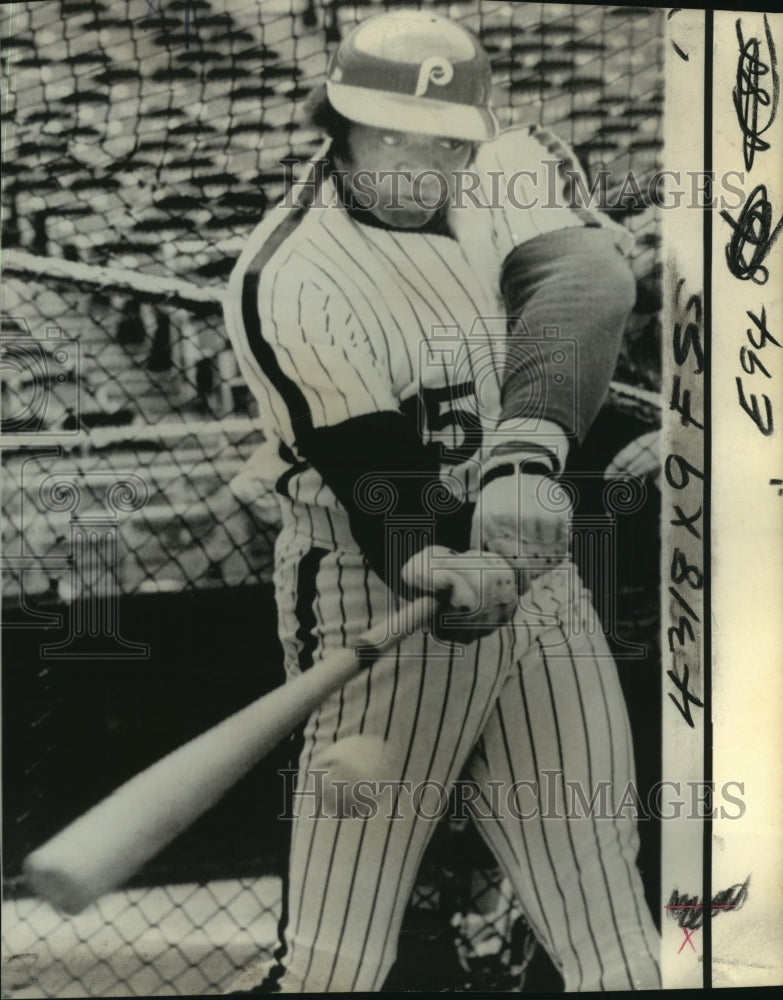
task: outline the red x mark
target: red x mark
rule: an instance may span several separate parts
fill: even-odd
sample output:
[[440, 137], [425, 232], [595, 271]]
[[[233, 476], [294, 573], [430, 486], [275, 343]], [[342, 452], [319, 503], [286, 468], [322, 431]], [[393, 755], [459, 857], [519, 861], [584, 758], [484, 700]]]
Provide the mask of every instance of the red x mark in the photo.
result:
[[685, 937], [685, 939], [679, 949], [677, 954], [681, 953], [686, 944], [690, 944], [690, 946], [695, 953], [696, 949], [691, 939], [693, 934], [695, 932], [696, 928], [689, 930], [683, 926], [683, 930]]

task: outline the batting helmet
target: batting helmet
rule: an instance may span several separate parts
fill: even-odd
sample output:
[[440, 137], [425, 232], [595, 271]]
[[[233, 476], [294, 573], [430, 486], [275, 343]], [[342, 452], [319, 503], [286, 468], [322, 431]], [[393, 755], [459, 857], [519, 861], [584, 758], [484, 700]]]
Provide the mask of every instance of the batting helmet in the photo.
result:
[[373, 16], [358, 25], [341, 43], [330, 61], [326, 85], [328, 98], [334, 109], [351, 121], [371, 126], [394, 127], [397, 122], [407, 131], [482, 142], [494, 138], [498, 130], [497, 120], [489, 107], [491, 76], [489, 61], [477, 37], [464, 26], [430, 12], [399, 10]]

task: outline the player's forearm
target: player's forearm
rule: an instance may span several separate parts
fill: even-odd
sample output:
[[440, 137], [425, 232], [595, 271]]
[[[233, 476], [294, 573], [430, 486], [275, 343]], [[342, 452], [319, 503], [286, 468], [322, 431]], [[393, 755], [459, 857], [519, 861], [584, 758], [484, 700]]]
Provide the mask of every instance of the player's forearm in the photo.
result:
[[588, 227], [548, 233], [518, 246], [504, 261], [500, 282], [507, 314], [521, 320], [510, 335], [508, 367], [502, 392], [502, 419], [511, 421], [534, 408], [533, 418], [557, 425], [570, 437], [581, 443], [604, 401], [617, 360], [623, 332], [635, 298], [635, 284], [629, 267], [615, 247], [615, 237], [610, 231]]
[[297, 448], [320, 474], [347, 512], [352, 534], [373, 570], [393, 589], [400, 591], [401, 567], [414, 555], [428, 545], [443, 545], [450, 549], [464, 550], [468, 546], [470, 531], [470, 511], [460, 505], [452, 512], [434, 512], [431, 490], [439, 484], [439, 457], [436, 448], [424, 446], [416, 431], [400, 413], [382, 412], [354, 418], [337, 425], [309, 430], [299, 435]]

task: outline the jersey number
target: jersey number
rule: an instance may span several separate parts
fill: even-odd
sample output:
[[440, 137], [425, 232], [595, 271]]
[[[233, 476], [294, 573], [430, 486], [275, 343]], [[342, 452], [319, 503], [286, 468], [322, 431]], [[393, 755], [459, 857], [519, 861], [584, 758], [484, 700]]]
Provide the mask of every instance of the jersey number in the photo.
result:
[[[459, 407], [456, 401], [470, 397], [475, 405], [475, 394], [474, 383], [470, 381], [440, 388], [421, 388], [419, 395], [419, 415], [425, 422], [425, 427], [430, 433], [441, 432], [453, 427], [454, 443], [449, 445], [441, 439], [441, 458], [444, 463], [457, 465], [471, 458], [478, 450], [482, 441], [482, 432], [481, 423], [476, 413]], [[457, 427], [461, 428], [461, 435], [456, 431]]]

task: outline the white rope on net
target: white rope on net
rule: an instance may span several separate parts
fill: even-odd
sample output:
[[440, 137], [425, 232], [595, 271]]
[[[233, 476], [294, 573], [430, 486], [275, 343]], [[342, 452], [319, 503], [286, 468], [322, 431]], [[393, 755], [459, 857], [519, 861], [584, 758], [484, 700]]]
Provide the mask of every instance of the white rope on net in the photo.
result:
[[223, 286], [199, 286], [178, 277], [163, 277], [144, 274], [126, 269], [85, 264], [59, 258], [43, 257], [14, 249], [8, 249], [2, 253], [2, 269], [5, 274], [42, 280], [63, 280], [89, 286], [97, 290], [117, 290], [134, 293], [186, 308], [209, 306], [221, 307], [227, 290]]

